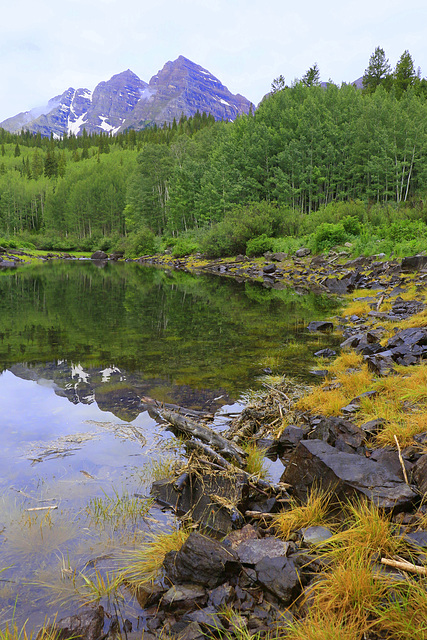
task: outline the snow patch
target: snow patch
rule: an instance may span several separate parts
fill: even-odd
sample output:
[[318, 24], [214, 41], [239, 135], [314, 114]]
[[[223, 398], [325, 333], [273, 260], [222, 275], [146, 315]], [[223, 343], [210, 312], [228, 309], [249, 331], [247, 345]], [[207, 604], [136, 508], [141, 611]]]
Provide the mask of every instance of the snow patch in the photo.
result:
[[99, 126], [100, 128], [106, 132], [111, 132], [114, 128], [112, 125], [106, 122], [107, 118], [108, 117], [103, 116], [99, 116], [101, 123]]
[[72, 121], [70, 117], [68, 120], [67, 126], [67, 130], [68, 134], [72, 134], [77, 135], [80, 131], [80, 130], [84, 125], [86, 121], [86, 113], [84, 113], [74, 121]]
[[232, 105], [228, 102], [221, 98], [220, 97], [219, 102], [221, 102], [223, 104], [231, 107]]
[[72, 364], [71, 367], [71, 372], [72, 378], [76, 377], [78, 378], [78, 382], [82, 382], [87, 383], [89, 379], [89, 373], [85, 372], [80, 364], [76, 365]]

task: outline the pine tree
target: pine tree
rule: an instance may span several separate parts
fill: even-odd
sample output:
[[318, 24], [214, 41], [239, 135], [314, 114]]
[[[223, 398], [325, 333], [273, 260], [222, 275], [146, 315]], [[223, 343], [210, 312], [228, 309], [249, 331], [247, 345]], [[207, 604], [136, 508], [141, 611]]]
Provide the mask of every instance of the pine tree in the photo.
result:
[[363, 83], [363, 88], [366, 93], [374, 93], [379, 85], [387, 83], [387, 79], [390, 78], [391, 72], [391, 68], [388, 60], [385, 55], [384, 49], [378, 46], [370, 57], [368, 66], [364, 73], [362, 81]]
[[318, 86], [320, 83], [320, 71], [316, 62], [313, 66], [308, 69], [300, 81], [306, 86]]
[[409, 87], [414, 84], [417, 78], [414, 62], [408, 50], [405, 50], [396, 65], [394, 73], [394, 84], [397, 98], [400, 98]]

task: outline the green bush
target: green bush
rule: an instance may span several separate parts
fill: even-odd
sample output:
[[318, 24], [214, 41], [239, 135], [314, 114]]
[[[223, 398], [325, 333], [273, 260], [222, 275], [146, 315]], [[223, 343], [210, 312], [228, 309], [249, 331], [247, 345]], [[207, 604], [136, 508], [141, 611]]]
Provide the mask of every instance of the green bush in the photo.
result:
[[210, 257], [216, 257], [227, 256], [245, 253], [248, 241], [263, 235], [269, 237], [279, 235], [283, 228], [281, 210], [273, 204], [265, 202], [259, 202], [237, 207], [230, 211], [223, 220], [212, 227], [201, 242], [201, 250]]
[[174, 244], [172, 251], [172, 255], [175, 257], [181, 257], [195, 253], [198, 251], [199, 247], [198, 243], [193, 239], [189, 237], [179, 237]]
[[348, 235], [342, 223], [333, 224], [329, 223], [322, 223], [318, 228], [313, 237], [314, 247], [315, 251], [321, 251], [332, 248], [333, 246], [342, 244], [347, 241]]
[[247, 242], [246, 249], [246, 255], [250, 257], [263, 255], [266, 251], [272, 251], [274, 246], [274, 238], [269, 237], [263, 233], [262, 235], [252, 239]]
[[129, 235], [126, 242], [126, 248], [125, 252], [127, 257], [136, 258], [145, 255], [154, 255], [158, 250], [160, 242], [149, 228], [145, 228]]

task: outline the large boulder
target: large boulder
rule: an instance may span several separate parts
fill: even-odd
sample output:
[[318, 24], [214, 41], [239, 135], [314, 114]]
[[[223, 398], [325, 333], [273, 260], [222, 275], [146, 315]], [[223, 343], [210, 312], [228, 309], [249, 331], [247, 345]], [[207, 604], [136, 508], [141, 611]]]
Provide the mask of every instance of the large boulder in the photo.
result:
[[427, 256], [423, 255], [412, 256], [403, 258], [401, 265], [402, 271], [407, 272], [415, 271], [421, 269], [427, 265]]
[[179, 551], [172, 551], [166, 554], [163, 564], [167, 578], [174, 584], [184, 584], [191, 583], [213, 589], [226, 581], [229, 573], [234, 571], [239, 565], [234, 553], [226, 548], [220, 543], [197, 532], [192, 532]]
[[108, 254], [101, 250], [96, 250], [91, 256], [91, 260], [107, 260], [108, 258]]
[[326, 492], [332, 492], [338, 500], [344, 501], [355, 496], [366, 497], [373, 501], [378, 507], [390, 512], [396, 512], [409, 509], [417, 496], [416, 492], [387, 468], [374, 461], [357, 454], [339, 451], [322, 440], [305, 440], [300, 442], [293, 454], [285, 471], [281, 477], [281, 481], [292, 485], [294, 494], [301, 499], [305, 499], [312, 486], [317, 486]]

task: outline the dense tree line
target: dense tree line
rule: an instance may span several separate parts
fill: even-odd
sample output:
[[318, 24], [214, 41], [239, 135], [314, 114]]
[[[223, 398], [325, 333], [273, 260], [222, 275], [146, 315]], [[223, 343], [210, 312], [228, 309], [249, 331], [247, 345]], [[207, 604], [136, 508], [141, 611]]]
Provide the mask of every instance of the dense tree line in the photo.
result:
[[[273, 81], [272, 89], [254, 113], [238, 118], [234, 123], [214, 122], [213, 117], [202, 114], [167, 125], [138, 131], [129, 130], [114, 137], [104, 134], [71, 135], [55, 140], [24, 132], [18, 135], [0, 131], [0, 234], [7, 236], [25, 232], [74, 239], [79, 246], [95, 244], [104, 236], [116, 239], [127, 235], [138, 239], [134, 251], [143, 250], [143, 238], [166, 236], [173, 239], [192, 230], [206, 230], [234, 216], [237, 208], [241, 216], [254, 216], [254, 209], [265, 211], [270, 207], [270, 219], [291, 219], [289, 213], [312, 216], [334, 202], [362, 201], [367, 205], [399, 206], [403, 203], [420, 204], [425, 195], [427, 180], [427, 81], [421, 78], [408, 51], [404, 51], [393, 72], [382, 48], [376, 47], [363, 77], [363, 91], [351, 85], [321, 84], [317, 63], [289, 87], [282, 76]], [[282, 225], [282, 233], [292, 233], [291, 228]]]

